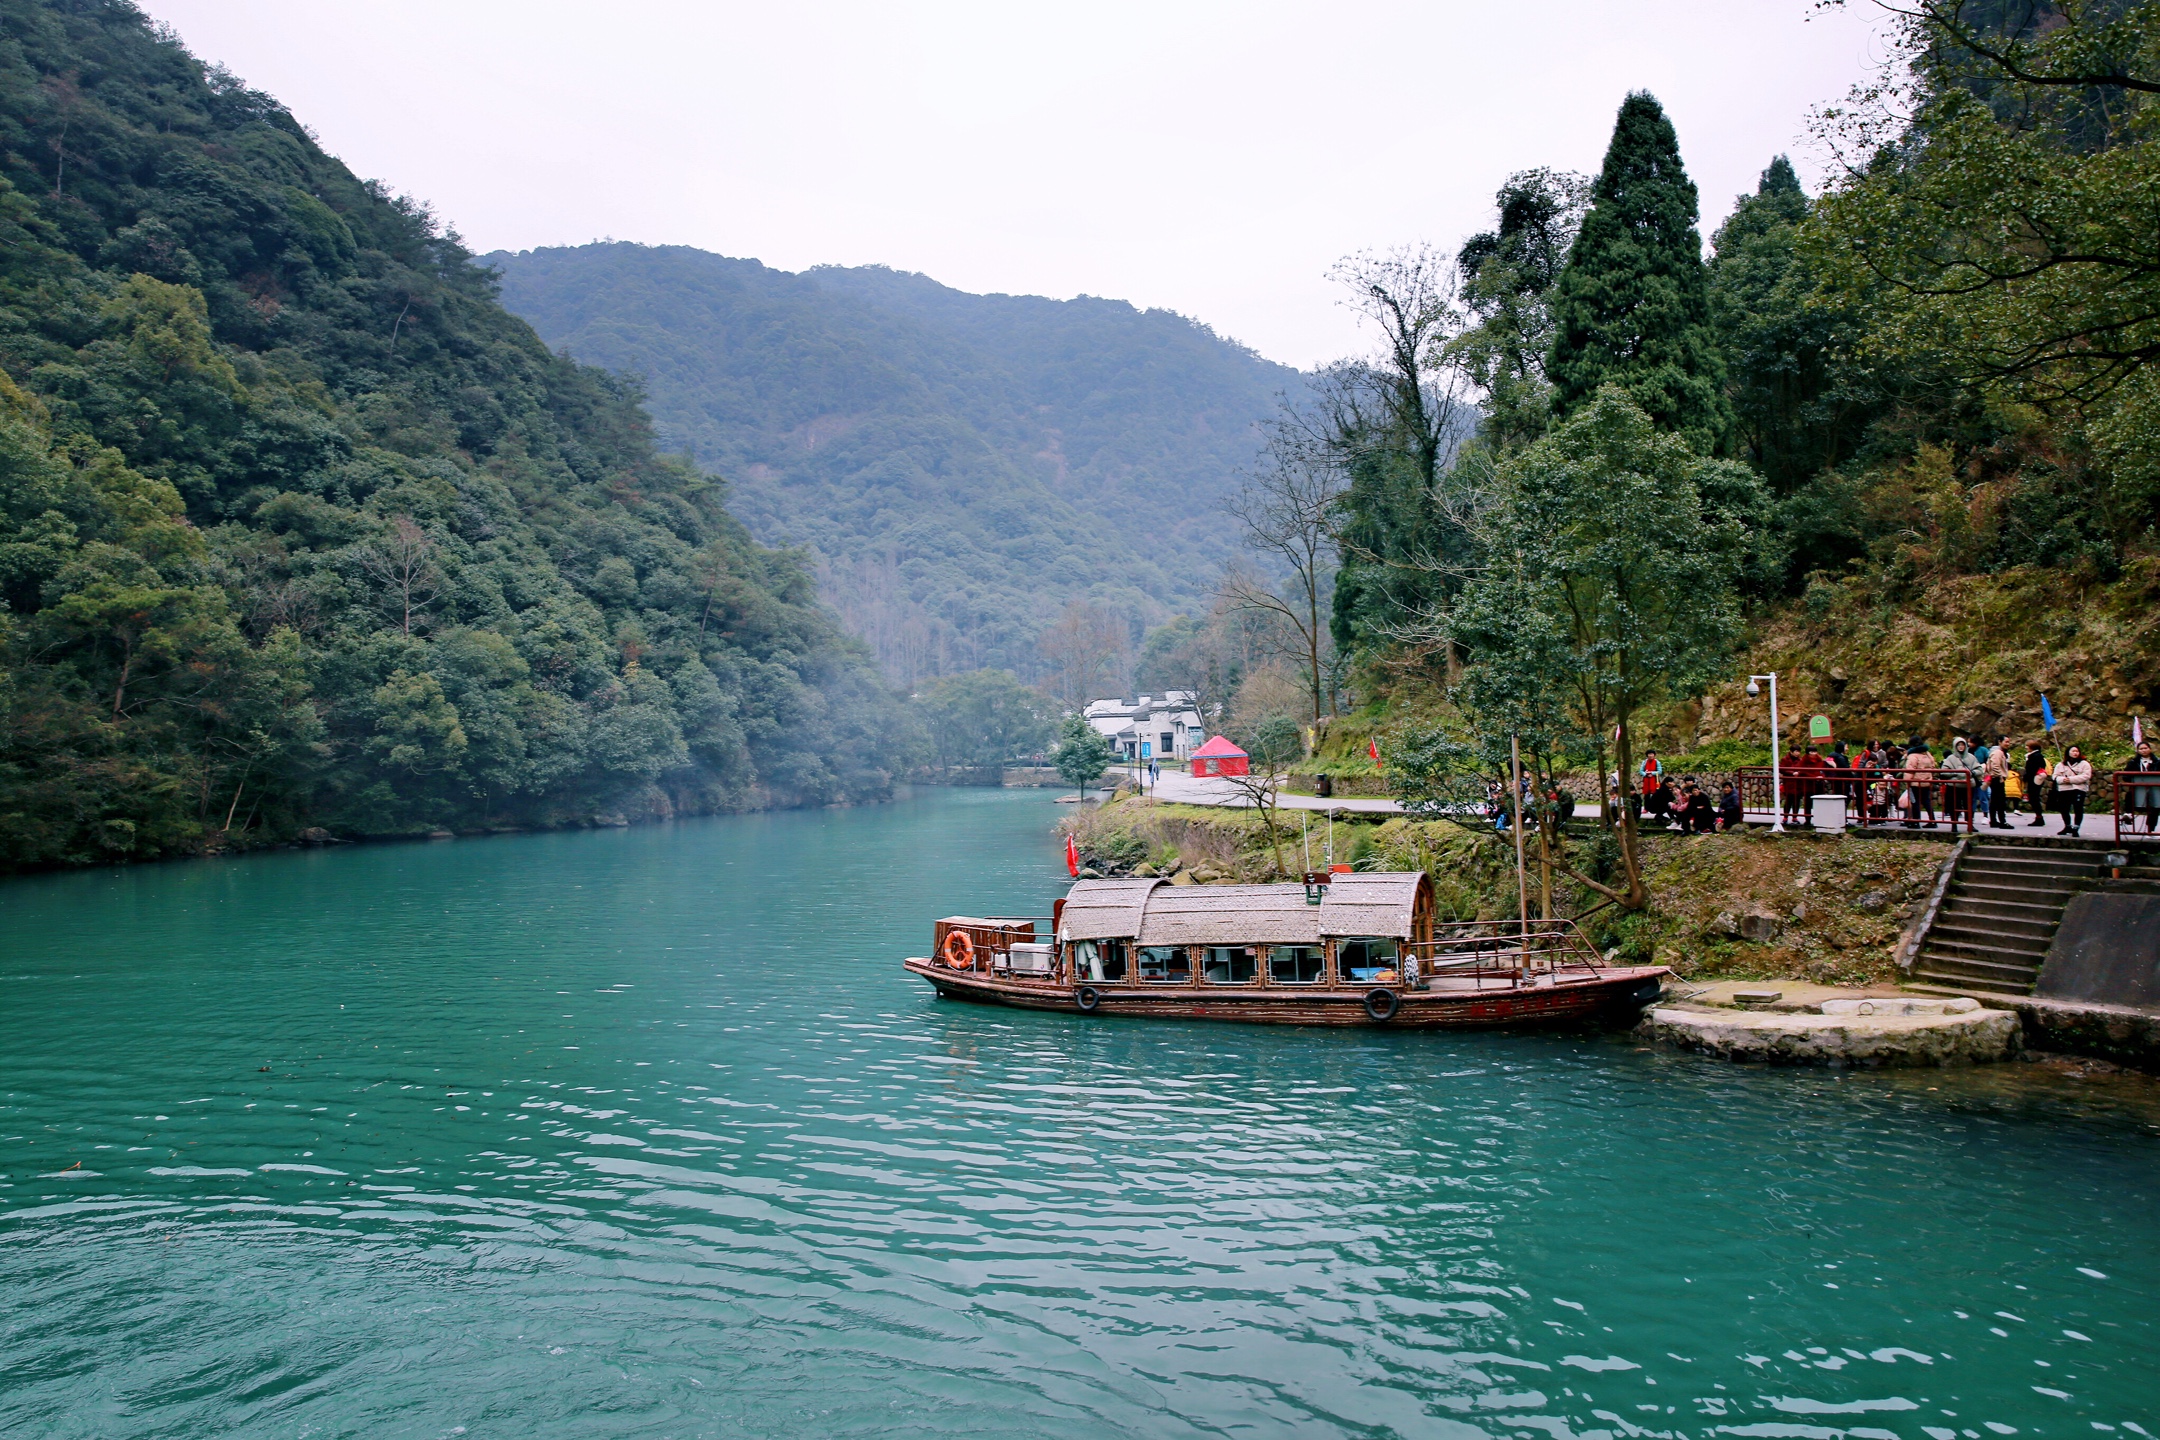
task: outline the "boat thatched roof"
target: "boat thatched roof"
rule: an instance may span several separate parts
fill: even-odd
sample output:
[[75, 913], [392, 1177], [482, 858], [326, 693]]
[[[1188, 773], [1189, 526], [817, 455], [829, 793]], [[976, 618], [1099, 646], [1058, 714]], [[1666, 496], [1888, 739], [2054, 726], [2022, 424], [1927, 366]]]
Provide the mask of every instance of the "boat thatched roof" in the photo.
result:
[[1307, 904], [1302, 885], [1265, 884], [1167, 887], [1149, 897], [1137, 939], [1144, 945], [1318, 944], [1321, 937], [1318, 914], [1323, 907]]
[[1070, 940], [1132, 938], [1139, 933], [1150, 894], [1166, 883], [1159, 879], [1082, 880], [1071, 887], [1060, 919], [1059, 934]]
[[1423, 871], [1350, 873], [1334, 876], [1320, 909], [1320, 932], [1329, 936], [1407, 937], [1413, 935], [1413, 918], [1420, 889], [1429, 883]]
[[1073, 885], [1061, 916], [1060, 933], [1065, 939], [1131, 939], [1143, 944], [1317, 944], [1327, 936], [1412, 937], [1419, 890], [1428, 883], [1422, 872], [1336, 874], [1319, 906], [1308, 904], [1301, 884], [1171, 886], [1158, 879], [1086, 880]]

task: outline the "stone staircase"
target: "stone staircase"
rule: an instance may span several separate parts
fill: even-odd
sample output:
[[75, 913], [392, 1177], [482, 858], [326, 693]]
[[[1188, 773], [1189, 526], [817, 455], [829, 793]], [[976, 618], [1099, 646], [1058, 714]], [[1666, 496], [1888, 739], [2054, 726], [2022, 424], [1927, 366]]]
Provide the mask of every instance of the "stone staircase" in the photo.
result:
[[2091, 840], [1999, 839], [1975, 836], [1963, 849], [1939, 905], [1918, 940], [1908, 983], [1921, 990], [2029, 996], [2071, 896], [2103, 882], [2107, 844]]

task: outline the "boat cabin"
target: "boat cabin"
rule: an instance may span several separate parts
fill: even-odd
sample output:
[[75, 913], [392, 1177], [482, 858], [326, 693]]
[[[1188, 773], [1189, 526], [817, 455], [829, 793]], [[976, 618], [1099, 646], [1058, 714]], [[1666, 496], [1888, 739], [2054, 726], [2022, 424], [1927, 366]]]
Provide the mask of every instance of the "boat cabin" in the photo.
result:
[[1433, 901], [1430, 880], [1422, 872], [1334, 874], [1324, 886], [1290, 884], [1174, 886], [1156, 878], [1084, 881], [1073, 886], [1055, 921], [1056, 942], [1072, 984], [1276, 986], [1309, 987], [1392, 985], [1403, 982], [1403, 958], [1432, 939]]
[[1436, 924], [1431, 882], [1424, 873], [1308, 874], [1303, 884], [1174, 886], [1160, 879], [1091, 880], [1074, 884], [1049, 921], [994, 917], [949, 917], [937, 922], [933, 954], [904, 961], [944, 996], [1039, 1009], [1174, 1018], [1239, 1019], [1267, 1023], [1485, 1027], [1556, 1022], [1609, 1014], [1629, 1018], [1659, 993], [1664, 967], [1611, 967], [1570, 921], [1470, 920]]

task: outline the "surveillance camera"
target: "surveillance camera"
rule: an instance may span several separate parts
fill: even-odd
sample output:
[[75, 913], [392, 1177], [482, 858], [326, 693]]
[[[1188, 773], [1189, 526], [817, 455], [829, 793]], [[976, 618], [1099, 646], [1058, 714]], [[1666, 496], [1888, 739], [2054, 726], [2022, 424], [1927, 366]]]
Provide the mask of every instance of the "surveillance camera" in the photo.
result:
[[1761, 686], [1751, 678], [1746, 687], [1746, 694], [1751, 697], [1759, 696], [1761, 692]]

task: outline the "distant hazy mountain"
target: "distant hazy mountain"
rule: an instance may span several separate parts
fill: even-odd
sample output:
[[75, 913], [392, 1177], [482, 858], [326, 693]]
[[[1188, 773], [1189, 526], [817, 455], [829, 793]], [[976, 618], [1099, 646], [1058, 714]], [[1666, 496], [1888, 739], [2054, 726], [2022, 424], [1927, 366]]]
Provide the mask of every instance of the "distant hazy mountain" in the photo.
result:
[[1235, 544], [1220, 507], [1258, 451], [1256, 427], [1303, 378], [1181, 316], [1110, 300], [973, 295], [887, 268], [823, 268], [797, 275], [688, 248], [606, 244], [485, 256], [503, 275], [503, 303], [576, 358], [643, 377], [663, 439], [731, 480], [730, 506], [763, 542], [807, 544], [820, 557], [822, 589], [898, 680], [992, 664], [1037, 673], [1036, 636], [1072, 597], [1105, 603], [1138, 628], [1200, 604]]

